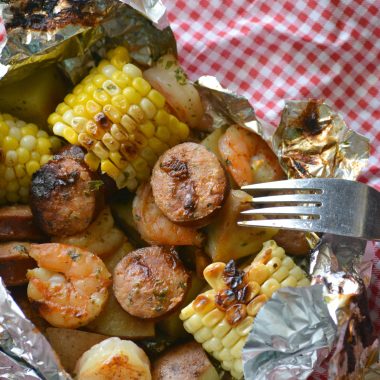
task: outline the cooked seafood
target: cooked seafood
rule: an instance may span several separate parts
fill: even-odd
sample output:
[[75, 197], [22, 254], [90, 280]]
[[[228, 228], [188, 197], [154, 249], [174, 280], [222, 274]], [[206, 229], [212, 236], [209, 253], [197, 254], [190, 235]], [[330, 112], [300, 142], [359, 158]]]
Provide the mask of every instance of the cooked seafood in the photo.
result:
[[194, 85], [189, 82], [185, 73], [174, 56], [170, 54], [161, 57], [154, 66], [143, 73], [144, 78], [158, 91], [165, 96], [166, 100], [174, 111], [179, 119], [185, 122], [191, 127], [198, 129], [203, 129], [205, 123], [201, 123], [204, 112], [200, 96]]
[[194, 143], [188, 142], [176, 146], [165, 152], [159, 159], [154, 167], [151, 179], [151, 183], [155, 202], [164, 214], [173, 222], [199, 226], [204, 225], [210, 222], [210, 218], [221, 206], [225, 198], [228, 188], [227, 179], [223, 168], [215, 155], [207, 150], [204, 146]]
[[146, 247], [132, 252], [123, 258], [117, 265], [114, 271], [114, 280], [113, 287], [116, 298], [125, 311], [137, 317], [144, 318], [156, 318], [161, 317], [173, 311], [180, 306], [186, 295], [190, 282], [190, 276], [179, 259], [176, 252], [167, 248], [161, 247]]
[[190, 245], [199, 246], [203, 240], [203, 234], [195, 229], [190, 227], [182, 226], [174, 223], [166, 217], [154, 202], [151, 185], [148, 183], [140, 185], [137, 191], [133, 203], [133, 217], [138, 231], [143, 239], [147, 242], [153, 245]]
[[224, 134], [219, 140], [219, 149], [220, 153], [223, 158], [228, 171], [231, 175], [239, 187], [252, 183], [269, 182], [284, 179], [284, 173], [275, 154], [264, 140], [258, 135], [240, 126], [234, 125], [228, 128]]
[[116, 337], [112, 337], [97, 344], [83, 354], [77, 363], [76, 368], [77, 380], [151, 380], [150, 365], [149, 360], [144, 351], [131, 341], [127, 340], [122, 340]]
[[109, 255], [116, 252], [122, 245], [125, 241], [125, 236], [123, 232], [115, 226], [113, 217], [109, 207], [107, 207], [101, 211], [97, 217], [86, 230], [78, 234], [66, 237], [55, 237], [51, 240], [54, 242], [76, 246], [87, 250], [101, 257]]
[[39, 267], [28, 271], [27, 276], [29, 282], [27, 291], [29, 299], [35, 303], [42, 317], [55, 327], [77, 328], [84, 325], [94, 319], [101, 311], [108, 297], [107, 287], [111, 284], [111, 276], [100, 258], [88, 251], [72, 246], [54, 243], [46, 244], [32, 244], [29, 251], [29, 255], [36, 260]]

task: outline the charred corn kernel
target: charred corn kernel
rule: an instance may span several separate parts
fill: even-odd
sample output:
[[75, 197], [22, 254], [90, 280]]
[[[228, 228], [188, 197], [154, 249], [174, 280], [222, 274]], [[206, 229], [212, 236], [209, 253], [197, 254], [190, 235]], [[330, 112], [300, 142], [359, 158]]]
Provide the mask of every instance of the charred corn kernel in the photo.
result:
[[[194, 336], [195, 340], [202, 344], [205, 350], [221, 362], [222, 367], [230, 372], [234, 378], [241, 379], [243, 375], [241, 354], [242, 356], [242, 349], [251, 330], [256, 316], [261, 308], [270, 298], [276, 290], [285, 285], [296, 286], [306, 286], [310, 284], [305, 273], [287, 256], [282, 248], [277, 246], [276, 241], [266, 241], [262, 249], [252, 262], [241, 271], [237, 269], [233, 261], [227, 263], [213, 263], [206, 267], [203, 274], [211, 289], [199, 295], [187, 306], [181, 311], [180, 316], [186, 330]], [[239, 290], [245, 287], [245, 296], [243, 301], [238, 295]], [[238, 288], [230, 286], [232, 280], [240, 282]]]
[[[89, 75], [81, 81], [48, 118], [48, 122], [56, 136], [60, 136], [73, 144], [78, 144], [85, 148], [88, 152], [85, 158], [92, 170], [96, 170], [100, 165], [101, 170], [113, 177], [119, 187], [126, 187], [130, 190], [135, 190], [139, 183], [147, 180], [154, 165], [160, 155], [170, 147], [185, 140], [189, 134], [189, 130], [186, 124], [182, 123], [173, 115], [164, 110], [165, 98], [144, 79], [141, 70], [136, 66], [130, 63], [128, 52], [124, 47], [118, 47], [107, 52], [107, 59], [102, 59], [97, 68], [91, 69]], [[18, 146], [25, 147], [22, 143], [23, 135], [19, 139], [3, 142], [9, 146], [8, 150], [17, 150]], [[45, 140], [37, 140], [36, 144], [41, 155], [44, 155], [47, 145]], [[7, 136], [9, 127], [7, 123], [2, 124], [0, 119], [0, 138], [2, 133]], [[27, 137], [33, 133], [26, 133]]]

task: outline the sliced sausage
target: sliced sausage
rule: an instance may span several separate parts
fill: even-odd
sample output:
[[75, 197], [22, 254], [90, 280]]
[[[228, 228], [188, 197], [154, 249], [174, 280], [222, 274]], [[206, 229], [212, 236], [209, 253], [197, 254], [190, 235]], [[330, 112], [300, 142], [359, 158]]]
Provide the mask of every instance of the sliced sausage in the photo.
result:
[[138, 189], [135, 197], [133, 201], [133, 217], [138, 231], [143, 239], [150, 244], [165, 245], [194, 245], [198, 246], [202, 243], [203, 239], [202, 233], [193, 228], [179, 225], [172, 222], [165, 216], [155, 203], [154, 200], [151, 187], [149, 183], [143, 183]]
[[173, 311], [180, 306], [185, 296], [190, 284], [190, 276], [184, 267], [176, 252], [168, 248], [155, 246], [138, 249], [130, 253], [121, 260], [114, 269], [114, 293], [118, 301], [125, 311], [134, 316], [149, 319], [161, 317]]
[[36, 263], [28, 254], [30, 246], [30, 243], [16, 242], [11, 243], [4, 243], [0, 244], [0, 275], [7, 286], [12, 286], [21, 285], [27, 283], [26, 273], [28, 269], [36, 268]]
[[32, 212], [29, 206], [25, 205], [18, 205], [14, 206], [0, 207], [0, 241], [10, 241], [21, 240], [42, 241], [46, 240], [46, 236], [43, 233], [37, 226], [33, 218]]
[[215, 155], [203, 146], [195, 143], [188, 142], [175, 146], [167, 151], [160, 157], [155, 166], [152, 173], [151, 182], [155, 203], [168, 218], [174, 222], [190, 225], [201, 226], [206, 225], [216, 210], [220, 209], [228, 189], [226, 175], [220, 163]]
[[33, 214], [39, 226], [45, 233], [55, 236], [69, 236], [84, 231], [94, 219], [98, 210], [97, 204], [101, 203], [100, 199], [102, 195], [97, 186], [92, 186], [94, 182], [92, 174], [88, 168], [82, 163], [70, 157], [63, 157], [56, 160], [53, 160], [42, 166], [32, 177], [31, 194], [30, 201]]

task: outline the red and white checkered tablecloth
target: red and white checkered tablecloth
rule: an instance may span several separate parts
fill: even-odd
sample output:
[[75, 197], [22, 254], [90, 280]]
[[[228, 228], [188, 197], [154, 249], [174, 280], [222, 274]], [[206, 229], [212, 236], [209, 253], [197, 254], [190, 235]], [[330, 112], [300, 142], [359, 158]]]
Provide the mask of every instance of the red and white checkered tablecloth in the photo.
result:
[[[368, 166], [359, 179], [380, 190], [380, 0], [199, 0], [195, 1], [181, 0], [163, 0], [167, 8], [170, 24], [176, 36], [180, 60], [192, 80], [206, 74], [217, 76], [222, 85], [247, 97], [255, 108], [258, 117], [268, 124], [277, 126], [285, 99], [323, 98], [339, 112], [350, 127], [368, 137], [371, 142], [371, 155]], [[369, 292], [371, 310], [377, 335], [380, 335], [380, 246], [378, 245]], [[4, 27], [0, 21], [0, 44], [4, 36]], [[312, 379], [325, 379], [324, 375], [315, 374]]]
[[[254, 107], [259, 118], [277, 127], [285, 99], [323, 98], [342, 115], [347, 125], [369, 138], [371, 142], [371, 155], [368, 166], [361, 176], [360, 180], [380, 189], [380, 0], [281, 0], [277, 1], [257, 0], [163, 0], [168, 9], [168, 19], [177, 39], [179, 56], [182, 64], [193, 80], [204, 74], [215, 75], [222, 85], [247, 97]], [[380, 247], [378, 246], [371, 285], [369, 289], [371, 310], [377, 334], [380, 335]], [[321, 379], [325, 376], [314, 375], [312, 379]]]

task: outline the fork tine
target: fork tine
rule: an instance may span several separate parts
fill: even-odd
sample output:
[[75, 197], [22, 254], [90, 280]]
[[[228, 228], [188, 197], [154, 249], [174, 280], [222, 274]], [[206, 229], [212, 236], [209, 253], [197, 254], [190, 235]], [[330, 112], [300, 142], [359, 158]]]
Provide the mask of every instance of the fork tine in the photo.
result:
[[272, 182], [253, 184], [240, 187], [243, 191], [258, 190], [268, 190], [266, 191], [275, 190], [295, 190], [299, 189], [306, 190], [321, 190], [323, 185], [318, 179], [312, 178], [314, 179], [307, 179], [285, 180]]
[[289, 195], [279, 195], [260, 197], [252, 197], [251, 200], [252, 203], [286, 203], [290, 202], [305, 203], [321, 203], [322, 201], [321, 194], [293, 194]]
[[286, 207], [269, 207], [265, 208], [253, 209], [246, 210], [241, 212], [241, 214], [246, 215], [266, 215], [270, 214], [275, 215], [320, 215], [321, 209], [318, 207], [314, 207], [308, 206], [304, 207], [300, 206], [290, 207], [292, 206]]
[[308, 219], [266, 219], [260, 220], [262, 219], [256, 220], [237, 221], [239, 226], [248, 227], [256, 227], [281, 228], [308, 231], [320, 232], [318, 226], [319, 225], [318, 220]]

